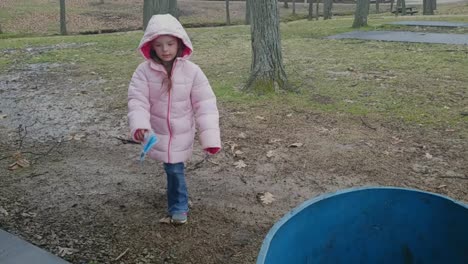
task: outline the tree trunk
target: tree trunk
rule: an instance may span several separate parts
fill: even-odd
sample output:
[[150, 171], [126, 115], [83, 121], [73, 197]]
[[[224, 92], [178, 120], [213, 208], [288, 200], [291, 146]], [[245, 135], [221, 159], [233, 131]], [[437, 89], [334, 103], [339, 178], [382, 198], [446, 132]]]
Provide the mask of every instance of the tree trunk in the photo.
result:
[[229, 2], [229, 0], [225, 0], [226, 4], [226, 24], [229, 26], [231, 24], [230, 19]]
[[320, 0], [316, 0], [316, 20], [319, 20], [319, 6]]
[[[283, 0], [284, 4], [283, 8], [284, 7], [285, 8], [289, 8], [288, 3], [289, 0]], [[254, 1], [255, 1], [256, 0], [254, 0]]]
[[250, 4], [251, 0], [247, 0], [245, 1], [246, 15], [245, 20], [245, 24], [248, 25], [250, 24]]
[[332, 8], [333, 0], [324, 0], [323, 11], [324, 20], [331, 19], [332, 17]]
[[407, 14], [406, 11], [406, 4], [405, 0], [401, 0], [401, 5], [402, 15], [406, 15]]
[[255, 0], [250, 3], [251, 13], [256, 15], [251, 17], [251, 32], [252, 54], [251, 74], [246, 86], [245, 90], [251, 90], [257, 93], [262, 93], [276, 91], [283, 89], [289, 89], [289, 86], [283, 64], [279, 26], [279, 21], [277, 0]]
[[395, 15], [398, 16], [398, 15], [401, 10], [401, 0], [397, 0], [396, 2]]
[[396, 0], [391, 0], [390, 8], [390, 12], [394, 11], [393, 10], [394, 2]]
[[431, 0], [432, 6], [432, 11], [437, 10], [437, 4], [436, 0]]
[[168, 13], [172, 15], [178, 19], [179, 17], [178, 15], [177, 0], [144, 0], [143, 7], [143, 28], [146, 29], [147, 24], [153, 15], [160, 14], [166, 14]]
[[365, 26], [367, 26], [367, 19], [369, 11], [369, 5], [370, 1], [368, 0], [357, 0], [355, 15], [354, 21], [352, 26], [353, 28], [357, 28]]
[[433, 4], [431, 0], [423, 0], [423, 15], [434, 15]]
[[0, 25], [0, 34], [4, 34], [3, 33], [1, 26], [1, 23]]
[[376, 0], [376, 13], [380, 13], [379, 7], [380, 1], [381, 0]]
[[63, 35], [67, 35], [66, 22], [65, 2], [65, 1], [66, 0], [60, 0], [60, 33]]
[[292, 0], [292, 14], [295, 15], [296, 13], [296, 0]]
[[176, 18], [177, 18], [178, 21], [179, 19], [179, 11], [178, 7], [177, 0], [167, 0], [165, 1], [169, 1], [169, 12], [167, 12], [171, 14]]
[[313, 0], [308, 0], [308, 20], [312, 20], [313, 18]]

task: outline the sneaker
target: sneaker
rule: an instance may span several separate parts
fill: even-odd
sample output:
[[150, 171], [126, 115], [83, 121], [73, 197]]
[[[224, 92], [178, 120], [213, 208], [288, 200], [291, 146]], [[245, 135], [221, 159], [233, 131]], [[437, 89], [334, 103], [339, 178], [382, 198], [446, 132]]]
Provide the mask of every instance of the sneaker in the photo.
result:
[[172, 215], [171, 219], [171, 223], [178, 225], [184, 224], [187, 223], [187, 212], [183, 212], [181, 213], [176, 213]]

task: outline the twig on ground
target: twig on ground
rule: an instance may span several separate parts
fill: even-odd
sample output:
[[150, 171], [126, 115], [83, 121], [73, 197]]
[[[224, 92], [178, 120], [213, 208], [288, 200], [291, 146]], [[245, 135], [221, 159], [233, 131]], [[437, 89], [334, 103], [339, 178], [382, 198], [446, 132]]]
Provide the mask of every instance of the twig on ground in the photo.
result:
[[119, 137], [113, 137], [119, 140], [124, 144], [141, 144], [131, 139], [127, 139]]
[[444, 178], [455, 179], [468, 180], [468, 177], [456, 176], [439, 176], [439, 178]]
[[43, 173], [34, 173], [27, 176], [27, 178], [34, 178], [35, 177], [44, 175], [48, 173], [48, 171], [47, 171]]
[[377, 128], [370, 126], [361, 116], [360, 118], [361, 122], [367, 127], [373, 130], [377, 130]]
[[115, 257], [114, 261], [117, 261], [121, 259], [129, 250], [129, 248], [128, 248], [116, 258]]
[[30, 127], [34, 126], [37, 122], [37, 119], [33, 124], [29, 125], [26, 125], [20, 124], [17, 129], [18, 137], [19, 137], [18, 141], [17, 141], [19, 145], [18, 147], [18, 151], [22, 151], [21, 150], [23, 146], [24, 139], [26, 138], [27, 134], [27, 129]]
[[[61, 145], [62, 141], [59, 141], [55, 144], [45, 152], [44, 153], [40, 153], [36, 154], [37, 153], [31, 153], [31, 154], [39, 156], [34, 159], [34, 161], [40, 160], [38, 159], [48, 156], [52, 151], [53, 150], [60, 145]], [[25, 153], [27, 152], [22, 152]]]

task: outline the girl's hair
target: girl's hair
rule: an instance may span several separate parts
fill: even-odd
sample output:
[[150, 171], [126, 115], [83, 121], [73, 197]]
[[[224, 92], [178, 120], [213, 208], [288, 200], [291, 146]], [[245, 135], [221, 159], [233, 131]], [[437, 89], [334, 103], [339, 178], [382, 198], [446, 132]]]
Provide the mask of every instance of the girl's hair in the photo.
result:
[[[178, 50], [176, 56], [177, 57], [182, 57], [183, 52], [186, 47], [182, 40], [178, 38], [177, 37], [178, 46]], [[155, 62], [164, 66], [165, 67], [162, 60], [158, 57], [156, 52], [151, 46], [150, 52], [150, 56]], [[171, 63], [171, 71], [167, 71], [167, 67], [166, 69], [168, 77], [168, 91], [170, 91], [172, 87], [172, 83], [171, 76], [172, 72], [172, 68], [175, 58]]]

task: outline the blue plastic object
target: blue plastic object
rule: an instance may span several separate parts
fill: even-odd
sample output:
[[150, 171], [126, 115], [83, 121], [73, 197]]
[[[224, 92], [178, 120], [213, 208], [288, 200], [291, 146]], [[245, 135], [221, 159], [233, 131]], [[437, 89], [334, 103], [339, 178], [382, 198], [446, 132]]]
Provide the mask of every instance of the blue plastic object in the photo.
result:
[[158, 141], [158, 139], [154, 133], [155, 132], [149, 132], [147, 133], [146, 133], [144, 138], [144, 142], [141, 153], [140, 154], [140, 162], [143, 162], [145, 158], [146, 155], [149, 151]]
[[257, 259], [257, 264], [287, 264], [338, 263], [387, 264], [433, 263], [468, 264], [468, 206], [440, 195], [417, 190], [389, 187], [369, 187], [367, 188], [355, 188], [324, 195], [305, 202], [288, 213], [273, 226], [265, 238]]

